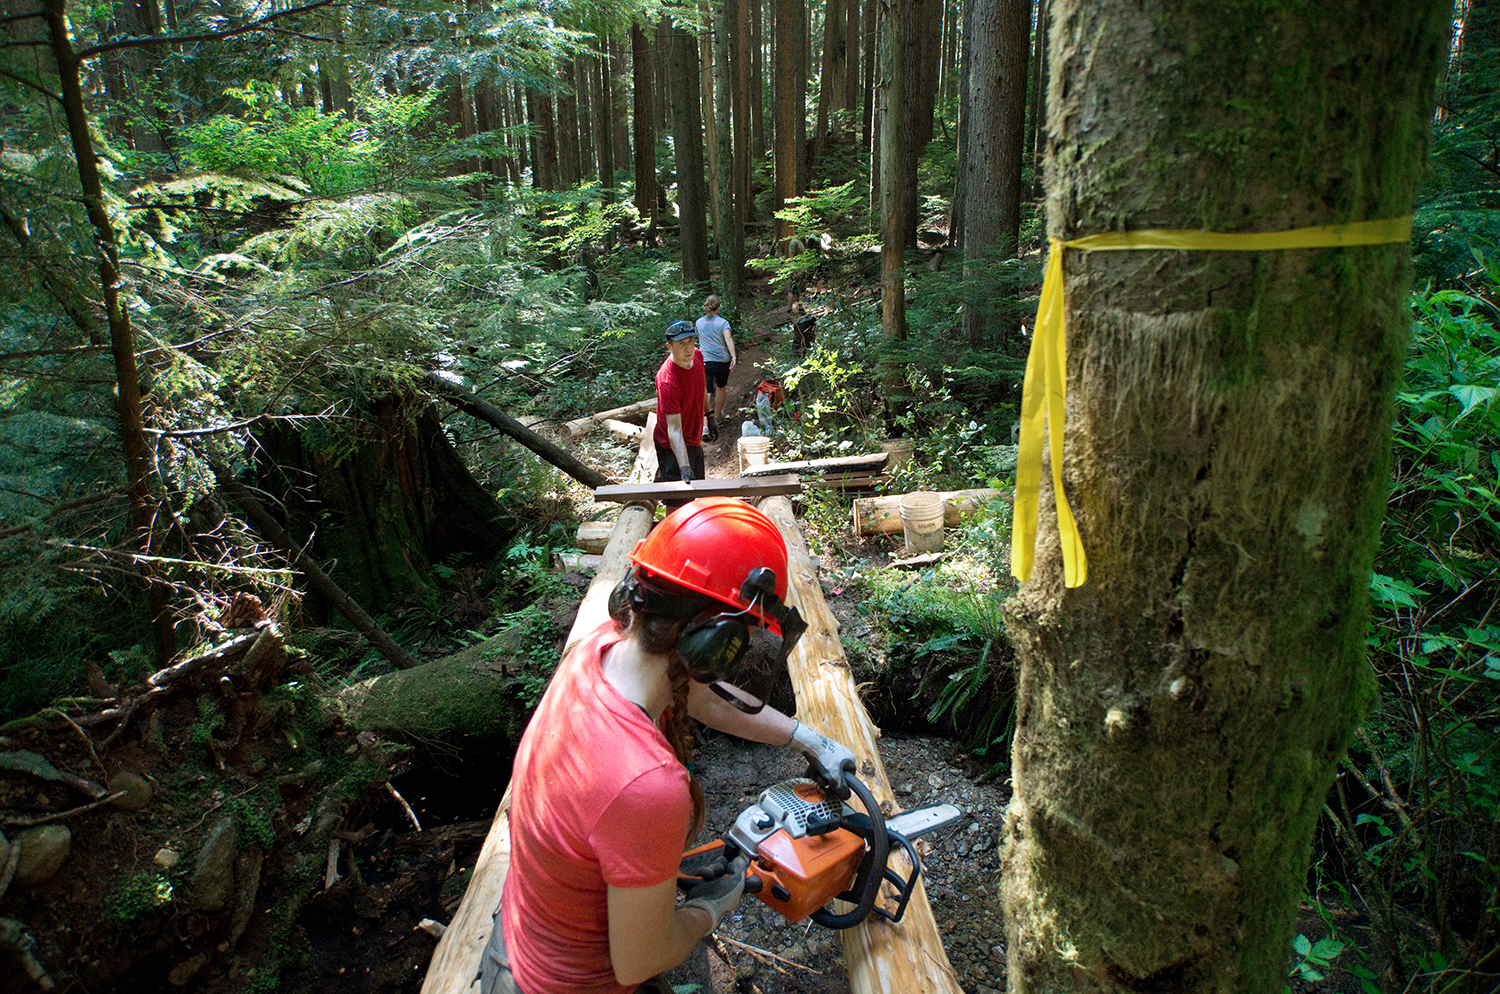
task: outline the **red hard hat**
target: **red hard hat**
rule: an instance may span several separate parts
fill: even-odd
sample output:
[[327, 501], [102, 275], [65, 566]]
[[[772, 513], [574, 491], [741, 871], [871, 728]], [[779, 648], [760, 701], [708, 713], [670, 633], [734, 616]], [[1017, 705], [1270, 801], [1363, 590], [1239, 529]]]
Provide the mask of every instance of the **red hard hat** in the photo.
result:
[[[742, 584], [754, 569], [765, 567], [775, 572], [775, 597], [784, 602], [787, 593], [788, 559], [786, 546], [776, 525], [762, 511], [743, 501], [727, 497], [707, 497], [694, 500], [674, 510], [635, 546], [631, 556], [645, 582], [656, 576], [743, 610], [751, 603], [740, 594]], [[765, 627], [781, 635], [781, 626], [759, 602], [752, 612]]]

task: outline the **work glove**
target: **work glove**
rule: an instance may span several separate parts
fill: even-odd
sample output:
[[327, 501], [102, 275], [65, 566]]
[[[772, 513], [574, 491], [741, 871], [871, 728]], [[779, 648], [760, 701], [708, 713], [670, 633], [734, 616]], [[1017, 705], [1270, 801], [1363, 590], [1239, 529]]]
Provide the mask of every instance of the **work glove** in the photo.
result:
[[682, 465], [680, 468], [680, 478], [682, 482], [690, 484], [694, 481], [693, 471], [690, 466]]
[[695, 907], [706, 911], [712, 919], [711, 931], [717, 928], [724, 918], [738, 907], [744, 895], [749, 857], [742, 854], [729, 862], [723, 875], [700, 884], [687, 891], [683, 907]]
[[831, 791], [842, 797], [847, 797], [849, 792], [843, 781], [843, 774], [855, 772], [857, 765], [853, 753], [845, 746], [817, 732], [799, 721], [787, 747], [804, 755], [809, 761], [809, 773], [823, 788]]

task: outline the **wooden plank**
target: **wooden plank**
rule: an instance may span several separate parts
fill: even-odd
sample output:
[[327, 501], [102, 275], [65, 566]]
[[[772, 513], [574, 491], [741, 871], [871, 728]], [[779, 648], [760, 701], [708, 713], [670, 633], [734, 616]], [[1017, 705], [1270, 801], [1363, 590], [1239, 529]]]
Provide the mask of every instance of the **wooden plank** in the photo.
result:
[[609, 419], [620, 419], [655, 412], [657, 405], [657, 399], [653, 397], [628, 405], [592, 414], [566, 422], [565, 429], [569, 437], [577, 437], [597, 424]]
[[[499, 903], [510, 862], [510, 831], [508, 821], [511, 792], [508, 787], [497, 811], [465, 895], [433, 953], [421, 990], [422, 994], [477, 994], [481, 959]], [[566, 643], [569, 648], [608, 619], [607, 597], [629, 566], [629, 554], [650, 529], [652, 512], [647, 506], [631, 505], [622, 510], [598, 570], [580, 606]], [[654, 445], [651, 460], [654, 464]]]
[[628, 502], [643, 500], [686, 499], [713, 496], [729, 496], [753, 499], [798, 493], [802, 488], [800, 477], [792, 475], [758, 478], [740, 478], [697, 480], [690, 484], [679, 482], [618, 484], [595, 488], [594, 495], [595, 501]]
[[[903, 529], [899, 511], [899, 501], [903, 495], [883, 495], [875, 497], [855, 499], [852, 510], [853, 528], [856, 534], [900, 533]], [[958, 527], [964, 514], [974, 513], [996, 497], [1011, 498], [1008, 491], [993, 489], [973, 489], [939, 493], [944, 500], [945, 527]]]
[[889, 459], [889, 453], [883, 452], [788, 462], [771, 463], [746, 467], [740, 475], [748, 477], [793, 473], [805, 473], [852, 467], [880, 467]]
[[[789, 551], [789, 599], [808, 623], [808, 630], [791, 654], [789, 668], [796, 696], [798, 719], [845, 744], [855, 753], [860, 765], [859, 777], [867, 784], [877, 801], [899, 811], [875, 743], [880, 733], [864, 710], [839, 638], [837, 624], [824, 599], [817, 578], [817, 562], [810, 556], [788, 499], [780, 496], [764, 500], [760, 506], [779, 527]], [[877, 918], [843, 932], [844, 958], [853, 994], [899, 994], [906, 991], [927, 994], [961, 994], [961, 989], [948, 960], [920, 878], [901, 923], [894, 925]], [[904, 876], [910, 872], [903, 859], [892, 858], [892, 866]]]

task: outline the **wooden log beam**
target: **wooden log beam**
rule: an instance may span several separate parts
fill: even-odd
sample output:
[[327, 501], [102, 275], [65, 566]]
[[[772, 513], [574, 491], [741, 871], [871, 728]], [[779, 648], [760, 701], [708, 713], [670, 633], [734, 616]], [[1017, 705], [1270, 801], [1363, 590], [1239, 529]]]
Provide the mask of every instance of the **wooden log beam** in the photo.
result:
[[[852, 510], [853, 528], [856, 534], [870, 535], [884, 533], [889, 534], [901, 532], [903, 527], [899, 511], [899, 501], [903, 495], [884, 495], [873, 497], [855, 499]], [[961, 523], [963, 515], [976, 512], [997, 496], [1010, 499], [1009, 491], [994, 489], [973, 489], [938, 493], [944, 500], [944, 522], [946, 527], [956, 527]]]
[[611, 483], [610, 478], [581, 462], [565, 450], [538, 435], [496, 407], [436, 374], [429, 371], [422, 380], [429, 388], [464, 412], [495, 427], [568, 475], [590, 487], [599, 487]]
[[645, 500], [686, 499], [714, 496], [727, 496], [753, 499], [797, 493], [802, 489], [800, 478], [794, 475], [758, 478], [740, 478], [696, 480], [691, 484], [679, 482], [619, 484], [595, 488], [595, 501], [630, 502]]
[[889, 459], [889, 453], [878, 452], [865, 454], [776, 463], [745, 467], [741, 475], [745, 477], [754, 477], [795, 473], [799, 474], [824, 471], [832, 469], [849, 469], [855, 467], [868, 467], [873, 469], [882, 466]]
[[[438, 942], [421, 988], [422, 994], [477, 994], [481, 960], [499, 904], [510, 862], [511, 846], [508, 812], [512, 793], [508, 787], [501, 801], [461, 904]], [[608, 619], [608, 596], [630, 564], [629, 554], [650, 529], [653, 510], [643, 505], [630, 505], [622, 510], [597, 572], [579, 608], [565, 645], [570, 648]], [[656, 458], [653, 445], [650, 462]]]
[[596, 424], [604, 422], [609, 419], [623, 419], [656, 411], [657, 399], [653, 397], [632, 404], [592, 414], [566, 422], [565, 430], [570, 437], [577, 437], [590, 429]]
[[639, 439], [644, 430], [641, 426], [614, 419], [604, 419], [600, 423], [606, 428], [616, 433], [631, 439]]
[[[790, 656], [789, 667], [796, 697], [798, 719], [850, 747], [860, 763], [858, 775], [882, 806], [899, 811], [876, 746], [879, 732], [865, 711], [840, 642], [837, 624], [823, 597], [817, 578], [817, 562], [809, 553], [787, 497], [771, 497], [759, 505], [777, 525], [789, 549], [789, 599], [807, 621], [808, 629]], [[891, 994], [920, 991], [924, 994], [961, 994], [960, 986], [950, 966], [923, 885], [919, 879], [901, 923], [894, 925], [876, 917], [843, 933], [845, 962], [853, 994]], [[906, 875], [912, 868], [902, 865], [897, 871]]]

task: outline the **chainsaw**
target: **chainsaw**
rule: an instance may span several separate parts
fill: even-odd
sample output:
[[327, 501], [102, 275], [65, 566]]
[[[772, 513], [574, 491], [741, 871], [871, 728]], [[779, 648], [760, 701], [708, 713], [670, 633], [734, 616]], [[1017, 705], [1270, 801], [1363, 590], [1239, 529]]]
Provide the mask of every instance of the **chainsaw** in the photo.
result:
[[[843, 783], [865, 807], [861, 813], [810, 779], [793, 778], [764, 789], [755, 803], [741, 812], [727, 836], [684, 853], [677, 886], [683, 891], [728, 872], [729, 863], [743, 854], [749, 856], [745, 890], [792, 922], [808, 918], [830, 929], [849, 929], [875, 914], [893, 923], [900, 921], [920, 875], [921, 862], [911, 840], [957, 821], [961, 813], [954, 804], [935, 804], [886, 818], [866, 786], [847, 772]], [[889, 867], [891, 852], [904, 850], [913, 868], [905, 879]], [[895, 907], [889, 910], [878, 903], [883, 882], [892, 884]], [[839, 913], [826, 907], [833, 899], [852, 903], [853, 908]]]

